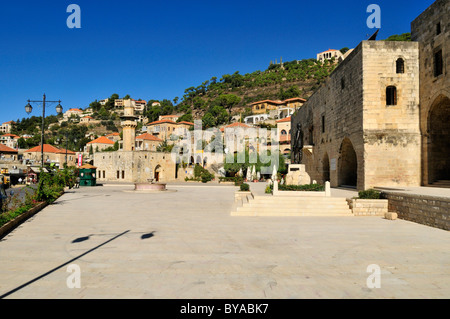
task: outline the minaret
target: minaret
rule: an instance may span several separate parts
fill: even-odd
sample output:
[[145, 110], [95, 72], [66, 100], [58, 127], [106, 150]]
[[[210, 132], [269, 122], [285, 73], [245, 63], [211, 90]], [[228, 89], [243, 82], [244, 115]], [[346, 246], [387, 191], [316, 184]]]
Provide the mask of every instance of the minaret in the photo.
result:
[[124, 100], [124, 114], [121, 118], [121, 125], [123, 129], [123, 151], [135, 151], [135, 132], [137, 124], [136, 119], [138, 118], [134, 114], [135, 102], [131, 100]]

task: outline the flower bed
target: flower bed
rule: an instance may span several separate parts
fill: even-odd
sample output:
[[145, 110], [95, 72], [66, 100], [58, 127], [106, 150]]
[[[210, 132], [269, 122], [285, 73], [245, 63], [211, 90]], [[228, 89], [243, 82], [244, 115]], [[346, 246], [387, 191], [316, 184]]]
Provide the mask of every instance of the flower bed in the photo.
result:
[[34, 215], [49, 204], [46, 202], [40, 202], [36, 206], [26, 205], [21, 207], [13, 211], [4, 213], [0, 215], [0, 238], [3, 238], [5, 236], [15, 228], [29, 218]]

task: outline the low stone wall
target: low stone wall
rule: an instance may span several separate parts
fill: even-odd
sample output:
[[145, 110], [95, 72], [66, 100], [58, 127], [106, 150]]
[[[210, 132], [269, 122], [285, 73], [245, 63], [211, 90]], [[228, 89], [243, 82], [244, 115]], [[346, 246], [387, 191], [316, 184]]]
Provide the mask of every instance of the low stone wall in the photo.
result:
[[49, 204], [46, 202], [42, 202], [37, 205], [28, 211], [23, 213], [7, 223], [0, 227], [0, 239], [4, 237], [18, 226], [37, 213], [47, 206]]
[[388, 199], [348, 199], [347, 201], [349, 205], [350, 209], [352, 209], [354, 216], [384, 216], [388, 211]]
[[391, 192], [383, 192], [382, 197], [388, 199], [388, 207], [389, 211], [396, 212], [399, 218], [434, 227], [446, 230], [450, 230], [450, 198], [414, 194], [410, 194]]

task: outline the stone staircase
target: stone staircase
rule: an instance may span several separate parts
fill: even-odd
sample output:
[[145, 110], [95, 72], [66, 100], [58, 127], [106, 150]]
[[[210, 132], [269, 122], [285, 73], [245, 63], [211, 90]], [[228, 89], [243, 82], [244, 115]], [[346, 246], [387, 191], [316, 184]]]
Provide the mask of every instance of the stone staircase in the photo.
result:
[[450, 180], [439, 180], [429, 185], [431, 187], [449, 188], [450, 188]]
[[248, 197], [243, 201], [232, 211], [231, 216], [354, 216], [347, 202], [346, 198], [331, 197], [321, 196], [323, 197], [289, 196], [269, 196], [254, 196]]

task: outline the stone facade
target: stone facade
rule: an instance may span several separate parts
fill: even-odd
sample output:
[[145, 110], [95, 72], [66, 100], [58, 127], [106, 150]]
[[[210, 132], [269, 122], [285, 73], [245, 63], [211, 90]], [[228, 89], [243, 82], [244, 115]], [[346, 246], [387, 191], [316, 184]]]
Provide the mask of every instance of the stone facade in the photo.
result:
[[156, 182], [166, 182], [180, 180], [184, 181], [183, 169], [178, 169], [178, 167], [172, 159], [170, 153], [163, 153], [148, 151], [119, 151], [115, 152], [99, 152], [94, 154], [94, 164], [97, 168], [97, 182], [111, 182], [115, 181], [119, 182], [142, 183], [148, 182], [152, 180]]
[[422, 180], [422, 185], [428, 185], [438, 180], [450, 180], [450, 131], [449, 127], [450, 119], [450, 77], [448, 76], [450, 64], [450, 0], [437, 0], [411, 23], [411, 39], [420, 43], [419, 53], [420, 57], [420, 127], [422, 134], [422, 165], [423, 169]]
[[[306, 170], [313, 180], [320, 182], [330, 181], [332, 187], [343, 186], [352, 186], [362, 190], [381, 185], [386, 186], [417, 186], [420, 182], [420, 152], [419, 107], [418, 91], [419, 87], [418, 70], [418, 43], [406, 42], [363, 41], [353, 51], [335, 70], [320, 88], [292, 117], [292, 161], [299, 162], [299, 151], [301, 150], [301, 163], [306, 165]], [[397, 73], [396, 64], [398, 59], [403, 59], [405, 67], [403, 73]], [[395, 87], [395, 99], [388, 100], [392, 94], [387, 87]]]

